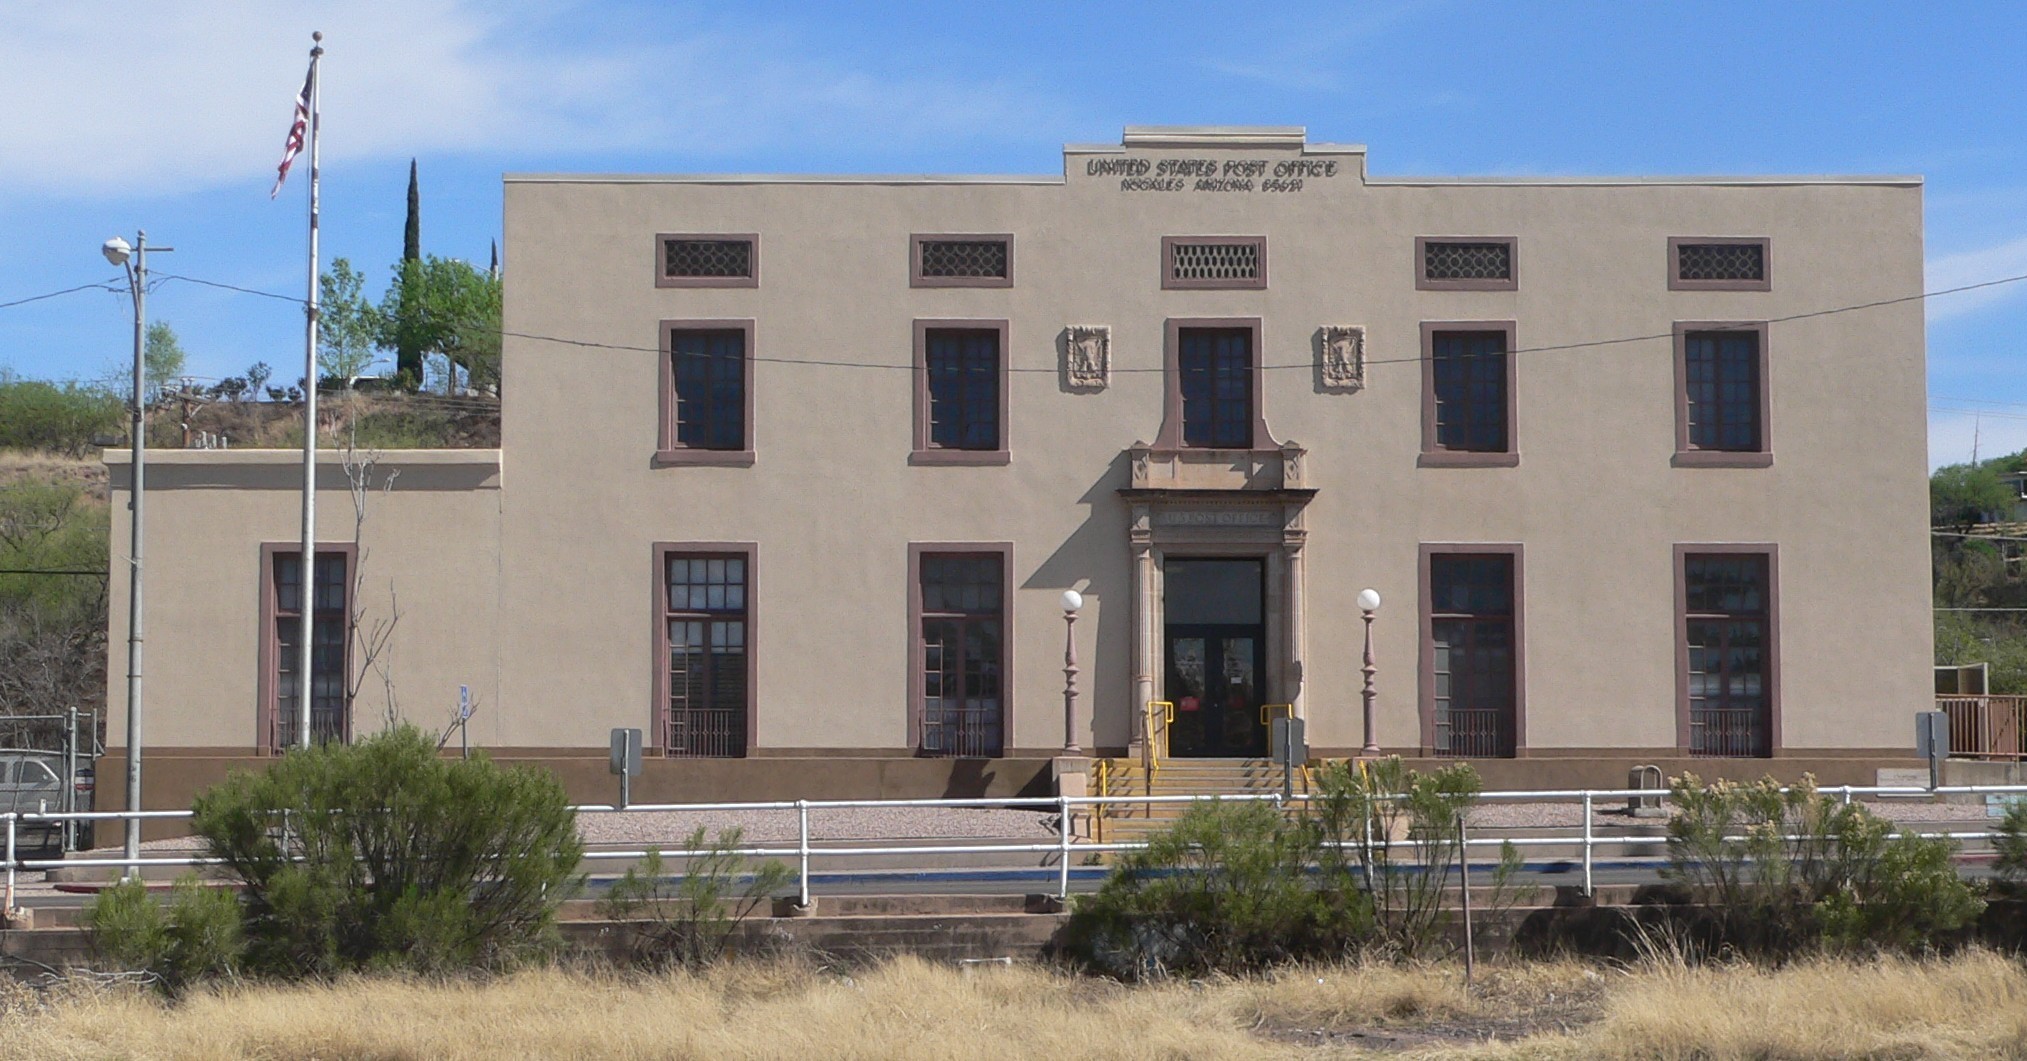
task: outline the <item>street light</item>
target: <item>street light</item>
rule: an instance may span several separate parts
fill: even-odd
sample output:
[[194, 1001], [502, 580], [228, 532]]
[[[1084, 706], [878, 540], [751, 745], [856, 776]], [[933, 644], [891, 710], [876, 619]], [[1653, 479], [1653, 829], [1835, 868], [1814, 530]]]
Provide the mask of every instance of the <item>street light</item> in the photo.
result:
[[1364, 740], [1363, 755], [1376, 756], [1381, 752], [1375, 738], [1374, 715], [1376, 663], [1373, 648], [1373, 624], [1376, 612], [1381, 604], [1381, 595], [1373, 588], [1365, 588], [1358, 594], [1356, 602], [1361, 611], [1364, 625], [1363, 685], [1363, 718]]
[[[143, 587], [143, 521], [145, 453], [145, 302], [148, 251], [171, 252], [171, 247], [148, 248], [144, 231], [139, 231], [133, 245], [117, 236], [103, 242], [100, 253], [111, 264], [124, 267], [134, 307], [132, 398], [130, 412], [131, 476], [129, 565], [130, 569], [126, 751], [126, 809], [131, 812], [141, 810]], [[126, 873], [130, 879], [140, 878], [140, 819], [128, 817], [125, 830]]]
[[1064, 753], [1072, 756], [1081, 754], [1075, 723], [1076, 677], [1078, 672], [1076, 661], [1074, 641], [1074, 625], [1077, 613], [1083, 605], [1083, 596], [1075, 589], [1066, 589], [1061, 598], [1066, 624], [1064, 715], [1065, 734]]

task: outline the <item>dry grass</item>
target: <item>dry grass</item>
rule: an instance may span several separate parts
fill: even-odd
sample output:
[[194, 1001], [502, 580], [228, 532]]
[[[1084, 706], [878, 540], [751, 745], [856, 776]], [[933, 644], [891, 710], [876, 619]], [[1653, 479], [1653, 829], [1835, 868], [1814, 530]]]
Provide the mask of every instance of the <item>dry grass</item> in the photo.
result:
[[38, 452], [0, 449], [0, 488], [25, 481], [73, 483], [83, 488], [94, 498], [102, 502], [107, 498], [107, 475], [105, 466], [98, 457], [78, 458]]
[[2010, 960], [1979, 953], [1949, 962], [1816, 963], [1775, 971], [1657, 965], [1624, 972], [1570, 963], [1492, 967], [1467, 992], [1455, 966], [1314, 968], [1259, 979], [1128, 987], [1025, 967], [956, 970], [907, 959], [847, 974], [788, 964], [729, 966], [704, 977], [627, 975], [535, 970], [487, 983], [361, 979], [324, 987], [228, 987], [166, 1003], [135, 989], [63, 988], [38, 1003], [21, 992], [0, 992], [0, 1056], [27, 1058], [476, 1058], [515, 1057], [940, 1058], [1309, 1058], [1407, 1054], [1420, 1057], [1891, 1058], [2027, 1057], [2027, 976]]

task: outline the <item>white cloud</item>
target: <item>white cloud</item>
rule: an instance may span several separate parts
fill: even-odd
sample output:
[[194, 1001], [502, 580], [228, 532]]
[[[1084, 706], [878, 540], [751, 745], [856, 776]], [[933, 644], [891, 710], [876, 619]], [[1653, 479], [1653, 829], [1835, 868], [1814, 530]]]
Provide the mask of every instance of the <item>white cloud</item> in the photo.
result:
[[1928, 436], [1929, 469], [1969, 461], [1975, 451], [1980, 460], [2027, 450], [2027, 416], [2013, 413], [1979, 415], [1969, 411], [1948, 411], [1932, 410], [1929, 417]]
[[[1983, 248], [1929, 258], [1925, 265], [1925, 289], [1932, 292], [2008, 277], [2027, 275], [2027, 236]], [[1930, 299], [1927, 304], [1927, 319], [1932, 322], [1949, 319], [2027, 296], [2027, 280]]]
[[654, 4], [654, 18], [546, 6], [538, 0], [407, 0], [399, 5], [352, 0], [309, 7], [266, 0], [208, 0], [204, 3], [10, 5], [0, 53], [0, 190], [84, 193], [175, 191], [258, 180], [277, 163], [314, 27], [327, 33], [323, 73], [324, 153], [331, 161], [437, 151], [574, 152], [666, 148], [677, 157], [728, 153], [773, 143], [1015, 134], [1057, 119], [1047, 101], [989, 83], [880, 79], [778, 34], [683, 30], [679, 12]]

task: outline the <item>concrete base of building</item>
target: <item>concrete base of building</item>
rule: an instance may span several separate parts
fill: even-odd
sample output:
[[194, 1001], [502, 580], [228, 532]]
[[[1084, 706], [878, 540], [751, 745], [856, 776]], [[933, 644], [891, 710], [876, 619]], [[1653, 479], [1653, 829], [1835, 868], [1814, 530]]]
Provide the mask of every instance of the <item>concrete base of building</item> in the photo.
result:
[[[893, 756], [881, 757], [760, 757], [741, 759], [648, 759], [631, 786], [631, 804], [768, 801], [801, 799], [1008, 798], [1056, 795], [1056, 781], [1051, 758], [947, 759]], [[187, 809], [198, 794], [237, 771], [266, 769], [277, 759], [248, 750], [178, 750], [143, 751], [144, 809]], [[575, 804], [615, 804], [619, 798], [618, 779], [610, 773], [607, 749], [563, 750], [491, 749], [486, 753], [502, 764], [538, 766], [555, 772]], [[113, 748], [97, 764], [98, 810], [124, 810], [125, 749]], [[143, 838], [156, 840], [189, 834], [179, 820], [147, 821]], [[101, 843], [117, 841], [118, 827], [101, 827]]]

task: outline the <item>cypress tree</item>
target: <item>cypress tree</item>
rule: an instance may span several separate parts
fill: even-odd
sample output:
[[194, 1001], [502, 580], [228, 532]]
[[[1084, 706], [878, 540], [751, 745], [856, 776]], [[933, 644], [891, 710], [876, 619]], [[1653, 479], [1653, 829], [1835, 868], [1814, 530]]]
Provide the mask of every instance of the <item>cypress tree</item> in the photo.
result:
[[[414, 270], [421, 260], [419, 204], [419, 185], [416, 159], [412, 158], [407, 193], [407, 206], [400, 282], [405, 287], [415, 275]], [[420, 387], [424, 372], [422, 353], [415, 340], [412, 328], [403, 326], [409, 322], [397, 322], [397, 372], [411, 388]], [[413, 310], [404, 304], [401, 311], [405, 315]]]

